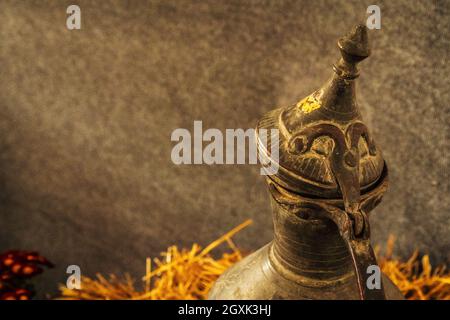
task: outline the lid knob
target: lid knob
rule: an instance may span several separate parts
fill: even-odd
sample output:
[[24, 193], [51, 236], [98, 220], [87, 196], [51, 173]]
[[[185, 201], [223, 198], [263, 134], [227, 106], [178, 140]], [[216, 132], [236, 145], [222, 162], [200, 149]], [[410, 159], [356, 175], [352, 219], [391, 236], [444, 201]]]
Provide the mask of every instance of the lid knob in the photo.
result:
[[359, 73], [356, 64], [367, 58], [370, 54], [370, 48], [368, 38], [367, 27], [361, 24], [354, 27], [350, 33], [339, 39], [338, 44], [342, 57], [334, 67], [335, 72], [342, 77], [349, 79], [353, 79], [359, 76]]

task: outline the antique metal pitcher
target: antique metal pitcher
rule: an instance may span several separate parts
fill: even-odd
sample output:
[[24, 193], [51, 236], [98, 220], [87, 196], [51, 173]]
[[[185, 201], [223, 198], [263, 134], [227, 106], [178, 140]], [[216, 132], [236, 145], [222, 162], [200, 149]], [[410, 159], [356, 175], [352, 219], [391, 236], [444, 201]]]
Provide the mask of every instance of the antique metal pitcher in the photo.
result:
[[380, 151], [362, 120], [355, 97], [355, 80], [359, 75], [357, 64], [370, 55], [366, 26], [358, 25], [349, 34], [337, 41], [342, 57], [333, 67], [335, 73], [324, 86], [296, 104], [274, 110], [266, 114], [257, 125], [257, 131], [264, 129], [279, 129], [279, 159], [272, 157], [270, 143], [262, 143], [257, 134], [258, 149], [262, 156], [279, 164], [278, 173], [268, 176], [267, 183], [270, 191], [275, 235], [273, 241], [233, 266], [219, 278], [210, 292], [209, 299], [403, 299], [401, 293], [388, 278], [380, 273], [378, 285], [375, 278], [379, 270], [370, 241], [368, 213], [378, 204], [387, 188], [388, 171]]

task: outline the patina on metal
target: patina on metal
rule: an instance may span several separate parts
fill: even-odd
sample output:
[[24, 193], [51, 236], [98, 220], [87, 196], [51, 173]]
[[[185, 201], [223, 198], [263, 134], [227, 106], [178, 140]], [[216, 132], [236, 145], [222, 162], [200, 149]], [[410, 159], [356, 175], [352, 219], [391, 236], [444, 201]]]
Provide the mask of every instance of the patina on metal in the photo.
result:
[[[384, 274], [378, 287], [372, 275], [377, 272], [377, 263], [370, 241], [370, 228], [368, 215], [379, 203], [387, 188], [388, 171], [380, 150], [376, 145], [365, 124], [358, 109], [355, 93], [355, 80], [359, 75], [357, 64], [371, 55], [366, 26], [358, 25], [347, 35], [337, 42], [342, 58], [333, 66], [334, 74], [324, 86], [296, 104], [274, 110], [266, 114], [257, 125], [257, 133], [262, 129], [279, 129], [279, 171], [267, 178], [271, 199], [275, 237], [273, 241], [232, 267], [220, 277], [210, 292], [209, 299], [403, 299], [402, 295]], [[258, 140], [258, 150], [266, 160], [276, 161], [270, 153], [271, 145]]]

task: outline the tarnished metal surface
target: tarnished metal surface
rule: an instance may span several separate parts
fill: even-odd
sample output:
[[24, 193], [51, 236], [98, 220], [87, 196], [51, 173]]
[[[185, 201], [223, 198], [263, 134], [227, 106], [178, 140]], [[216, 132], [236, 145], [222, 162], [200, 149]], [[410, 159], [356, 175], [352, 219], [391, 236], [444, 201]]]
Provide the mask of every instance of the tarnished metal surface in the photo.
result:
[[[321, 88], [295, 105], [270, 111], [258, 124], [257, 129], [279, 129], [279, 172], [267, 179], [271, 196], [275, 236], [273, 242], [236, 265], [219, 279], [209, 295], [213, 299], [402, 299], [401, 295], [397, 288], [384, 277], [380, 288], [369, 289], [366, 283], [371, 273], [367, 272], [369, 266], [376, 265], [376, 259], [370, 243], [370, 232], [368, 214], [380, 201], [387, 187], [387, 168], [382, 156], [363, 121], [358, 109], [355, 94], [355, 80], [360, 73], [355, 65], [370, 55], [366, 26], [358, 25], [351, 33], [339, 40], [338, 44], [342, 57], [334, 66], [334, 73], [331, 79]], [[258, 146], [263, 156], [274, 160], [269, 152], [272, 148], [258, 141]]]

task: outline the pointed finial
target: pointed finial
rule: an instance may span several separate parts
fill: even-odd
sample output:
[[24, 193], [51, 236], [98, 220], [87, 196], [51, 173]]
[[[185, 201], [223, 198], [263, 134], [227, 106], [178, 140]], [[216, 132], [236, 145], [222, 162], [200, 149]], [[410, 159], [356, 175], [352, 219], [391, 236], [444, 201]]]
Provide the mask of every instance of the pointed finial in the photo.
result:
[[358, 77], [359, 73], [356, 65], [370, 55], [370, 48], [368, 40], [367, 26], [361, 24], [355, 26], [352, 31], [338, 41], [338, 46], [341, 52], [342, 58], [334, 67], [335, 72], [339, 75], [347, 79], [353, 79]]

